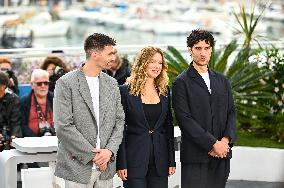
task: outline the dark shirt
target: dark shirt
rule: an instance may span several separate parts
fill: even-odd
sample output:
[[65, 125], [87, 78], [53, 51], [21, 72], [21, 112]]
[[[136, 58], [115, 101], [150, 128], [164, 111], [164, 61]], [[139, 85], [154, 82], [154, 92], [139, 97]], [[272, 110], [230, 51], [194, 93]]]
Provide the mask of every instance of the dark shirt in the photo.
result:
[[20, 107], [20, 102], [19, 98], [16, 94], [12, 93], [6, 93], [4, 97], [0, 99], [0, 133], [1, 133], [4, 126], [6, 126], [7, 127], [10, 134], [9, 136], [11, 136], [13, 135], [17, 137], [21, 137], [22, 135], [20, 127], [21, 120]]
[[153, 130], [156, 123], [159, 118], [159, 117], [161, 113], [161, 104], [160, 102], [156, 104], [144, 104], [143, 102], [143, 108], [146, 119], [149, 125], [151, 130]]
[[114, 75], [110, 70], [106, 70], [106, 73], [116, 79], [118, 83], [118, 85], [123, 85], [126, 81], [126, 80], [130, 75], [131, 70], [130, 69], [128, 61], [126, 58], [123, 58], [122, 61], [123, 61], [121, 66], [115, 73]]

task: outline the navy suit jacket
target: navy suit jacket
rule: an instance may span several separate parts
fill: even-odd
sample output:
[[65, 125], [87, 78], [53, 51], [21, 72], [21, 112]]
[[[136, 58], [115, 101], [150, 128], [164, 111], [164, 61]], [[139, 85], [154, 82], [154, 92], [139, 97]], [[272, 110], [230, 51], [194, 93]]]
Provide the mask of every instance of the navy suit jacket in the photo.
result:
[[[173, 83], [173, 107], [175, 111], [177, 121], [182, 133], [181, 154], [180, 153], [182, 163], [199, 163], [208, 162], [211, 157], [207, 154], [212, 148], [215, 142], [225, 136], [230, 137], [231, 147], [236, 138], [235, 118], [236, 114], [229, 81], [222, 75], [210, 69], [208, 69], [210, 81], [211, 95], [203, 79], [191, 64], [189, 68], [179, 75]], [[227, 156], [229, 160], [232, 156], [231, 150]]]
[[154, 133], [149, 133], [150, 129], [143, 110], [141, 96], [134, 96], [129, 94], [128, 86], [124, 85], [120, 87], [121, 99], [125, 114], [125, 123], [124, 136], [118, 152], [117, 161], [117, 170], [126, 169], [128, 170], [128, 177], [144, 177], [147, 173], [149, 160], [151, 141], [151, 134], [153, 137], [154, 153], [157, 172], [160, 176], [168, 176], [168, 167], [175, 167], [174, 138], [174, 130], [172, 120], [170, 97], [160, 96], [160, 100], [162, 108], [160, 116], [154, 127]]

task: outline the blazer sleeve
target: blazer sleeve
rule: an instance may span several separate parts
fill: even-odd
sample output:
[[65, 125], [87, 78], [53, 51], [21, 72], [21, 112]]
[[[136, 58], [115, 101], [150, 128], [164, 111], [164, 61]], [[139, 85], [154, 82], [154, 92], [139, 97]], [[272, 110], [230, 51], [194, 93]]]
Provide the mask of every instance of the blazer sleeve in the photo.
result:
[[189, 137], [198, 145], [203, 149], [207, 151], [210, 151], [217, 140], [211, 133], [202, 128], [202, 126], [197, 123], [192, 116], [190, 109], [188, 105], [188, 100], [187, 91], [185, 85], [184, 80], [180, 79], [176, 79], [173, 84], [173, 106], [178, 124], [183, 134], [187, 135]]
[[[126, 122], [125, 120], [124, 127], [123, 136], [122, 141], [119, 147], [118, 153], [117, 154], [116, 169], [119, 170], [127, 169], [127, 165], [126, 150], [126, 143], [125, 143], [127, 128]], [[119, 86], [119, 87], [121, 95], [121, 101], [123, 108], [123, 109], [125, 113], [127, 112], [127, 95], [128, 89], [126, 85], [123, 85]], [[126, 114], [125, 115], [125, 119], [127, 119], [127, 114]]]
[[71, 94], [71, 90], [67, 83], [62, 80], [64, 79], [59, 79], [56, 84], [54, 95], [53, 105], [54, 121], [54, 125], [56, 130], [56, 134], [58, 138], [60, 144], [62, 144], [67, 151], [68, 151], [80, 161], [85, 165], [86, 165], [93, 159], [95, 155], [92, 151], [93, 147], [83, 136], [76, 128], [73, 122], [72, 101]]
[[231, 87], [229, 82], [227, 79], [228, 95], [229, 95], [228, 100], [228, 106], [227, 119], [226, 128], [224, 133], [223, 136], [231, 138], [230, 139], [230, 145], [232, 148], [234, 141], [235, 143], [236, 137], [236, 111], [235, 107], [231, 90]]
[[166, 120], [167, 126], [168, 144], [168, 163], [169, 167], [174, 167], [176, 166], [175, 159], [174, 139], [174, 131], [173, 120], [172, 113], [171, 102], [171, 98], [170, 89], [168, 89], [168, 111]]
[[115, 160], [115, 156], [117, 156], [117, 152], [119, 148], [119, 146], [123, 137], [123, 129], [125, 120], [125, 116], [121, 102], [121, 97], [120, 92], [117, 85], [115, 87], [116, 109], [115, 110], [116, 113], [116, 116], [115, 125], [112, 131], [112, 133], [105, 148], [110, 150], [113, 154], [113, 156], [112, 160]]

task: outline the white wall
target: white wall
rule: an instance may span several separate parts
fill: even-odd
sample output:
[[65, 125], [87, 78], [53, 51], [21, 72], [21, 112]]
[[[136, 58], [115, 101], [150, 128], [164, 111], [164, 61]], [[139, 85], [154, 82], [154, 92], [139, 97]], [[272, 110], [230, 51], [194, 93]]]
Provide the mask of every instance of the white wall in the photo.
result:
[[[263, 148], [241, 147], [233, 147], [233, 157], [231, 161], [231, 172], [229, 178], [231, 180], [239, 180], [256, 181], [279, 182], [284, 182], [284, 149]], [[25, 176], [23, 176], [24, 173], [22, 172], [22, 178], [24, 178], [23, 182], [31, 188], [31, 185], [36, 185], [36, 183], [42, 183], [45, 181], [51, 181], [52, 178], [49, 176], [53, 174], [51, 168], [49, 173], [46, 172], [46, 168], [43, 169], [39, 170], [39, 171], [49, 174], [46, 176], [39, 177], [38, 176], [36, 180], [34, 175], [36, 169], [25, 170]], [[176, 154], [177, 169], [176, 174], [169, 178], [169, 187], [172, 188], [180, 184], [180, 172], [181, 168], [179, 160], [179, 151], [177, 151]], [[113, 181], [114, 185], [113, 187], [117, 187], [122, 186], [122, 182], [116, 175]], [[64, 186], [64, 182], [57, 178], [56, 181], [58, 185]]]
[[284, 149], [267, 148], [239, 147], [233, 147], [233, 157], [231, 161], [231, 171], [229, 179], [234, 180], [262, 181], [275, 182], [284, 182]]

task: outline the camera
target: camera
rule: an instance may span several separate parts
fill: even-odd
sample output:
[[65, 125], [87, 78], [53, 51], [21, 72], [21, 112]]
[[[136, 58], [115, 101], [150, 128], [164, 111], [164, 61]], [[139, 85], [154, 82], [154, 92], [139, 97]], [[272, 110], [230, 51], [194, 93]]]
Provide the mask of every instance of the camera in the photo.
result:
[[11, 70], [7, 70], [6, 72], [8, 75], [9, 79], [12, 78], [13, 78], [14, 74], [15, 73]]
[[1, 71], [5, 73], [6, 73], [10, 80], [10, 78], [13, 78], [14, 74], [15, 73], [11, 70], [7, 68], [1, 68]]
[[1, 133], [2, 134], [2, 138], [0, 140], [0, 152], [4, 150], [8, 150], [11, 149], [10, 142], [11, 144], [11, 138], [9, 134], [9, 128], [8, 130], [7, 126], [3, 126]]
[[62, 76], [66, 73], [62, 67], [58, 66], [57, 65], [54, 71], [54, 75], [58, 76], [56, 77], [61, 77]]
[[54, 127], [53, 127], [46, 121], [44, 122], [40, 122], [39, 125], [39, 136], [53, 136], [55, 135], [55, 131]]
[[49, 86], [49, 90], [53, 92], [55, 87], [56, 81], [62, 76], [66, 73], [64, 69], [62, 67], [58, 66], [57, 65], [54, 71], [54, 74], [53, 75], [49, 77], [49, 82], [50, 82]]
[[66, 73], [62, 67], [58, 66], [57, 65], [54, 71], [54, 74], [51, 76], [50, 76], [49, 80], [50, 78], [50, 82], [55, 82], [62, 76]]

